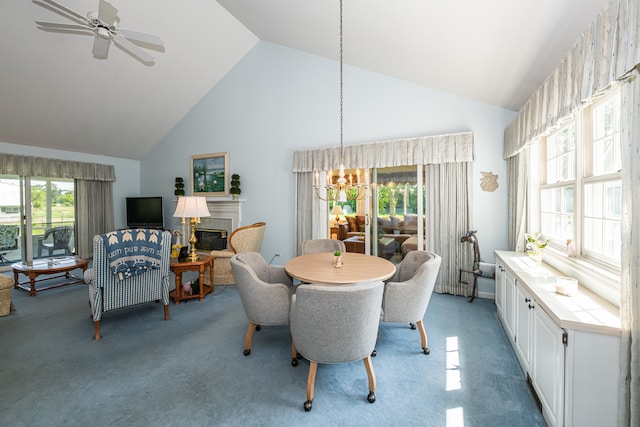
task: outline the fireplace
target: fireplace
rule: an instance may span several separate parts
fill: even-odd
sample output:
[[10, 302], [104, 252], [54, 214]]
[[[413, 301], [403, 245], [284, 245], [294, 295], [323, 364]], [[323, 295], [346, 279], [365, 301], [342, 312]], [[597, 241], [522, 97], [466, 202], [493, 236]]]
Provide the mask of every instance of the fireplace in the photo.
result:
[[[232, 231], [242, 226], [242, 217], [241, 206], [244, 200], [233, 200], [225, 199], [219, 200], [211, 199], [207, 199], [207, 205], [210, 213], [210, 217], [202, 217], [200, 223], [195, 227], [196, 236], [200, 242], [200, 236], [209, 243], [196, 243], [196, 248], [200, 251], [209, 251], [206, 249], [200, 249], [206, 245], [216, 245], [217, 248], [223, 244], [226, 249], [226, 238], [230, 235]], [[180, 225], [184, 237], [182, 243], [188, 245], [189, 227], [188, 222], [184, 226]], [[216, 239], [216, 234], [220, 236]], [[222, 243], [219, 240], [224, 240]]]
[[224, 250], [227, 246], [227, 231], [219, 229], [211, 229], [195, 228], [195, 235], [197, 239], [196, 248], [199, 251], [209, 252], [213, 250]]

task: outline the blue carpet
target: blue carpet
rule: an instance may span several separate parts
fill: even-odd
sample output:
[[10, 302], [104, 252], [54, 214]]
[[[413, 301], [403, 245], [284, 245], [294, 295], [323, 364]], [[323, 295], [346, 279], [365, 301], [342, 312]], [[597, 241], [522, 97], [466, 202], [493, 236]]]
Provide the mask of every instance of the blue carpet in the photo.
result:
[[204, 300], [170, 305], [171, 320], [164, 322], [162, 305], [152, 303], [105, 314], [102, 320], [102, 341], [95, 341], [85, 285], [74, 285], [38, 293], [35, 298], [13, 289], [13, 299], [18, 311], [0, 319], [0, 421], [3, 426], [452, 426], [545, 426], [497, 317], [493, 301], [478, 299], [470, 305], [466, 298], [434, 294], [425, 318], [431, 355], [423, 355], [418, 331], [405, 324], [381, 323], [374, 365], [377, 378], [376, 403], [367, 403], [367, 375], [362, 361], [340, 365], [320, 365], [317, 373], [313, 409], [309, 414], [303, 408], [309, 363], [303, 360], [295, 368], [290, 365], [290, 336], [287, 327], [265, 327], [255, 334], [251, 356], [242, 356], [247, 323], [236, 287], [219, 287]]

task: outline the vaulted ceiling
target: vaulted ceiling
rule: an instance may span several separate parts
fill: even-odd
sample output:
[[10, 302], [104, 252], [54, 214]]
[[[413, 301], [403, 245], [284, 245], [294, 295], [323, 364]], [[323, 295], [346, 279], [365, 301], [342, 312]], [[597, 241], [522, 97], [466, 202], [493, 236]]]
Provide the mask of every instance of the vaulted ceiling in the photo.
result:
[[[154, 65], [146, 65], [112, 44], [105, 60], [92, 57], [93, 35], [40, 30], [34, 21], [72, 23], [41, 0], [1, 0], [0, 9], [0, 141], [87, 153], [141, 160], [254, 45], [262, 40], [336, 60], [338, 56], [339, 0], [159, 0], [109, 0], [118, 10], [120, 27], [161, 36], [165, 51], [143, 49], [155, 58]], [[344, 60], [347, 64], [511, 110], [518, 110], [610, 0], [401, 0], [344, 0]], [[98, 0], [54, 0], [83, 15], [98, 8]]]

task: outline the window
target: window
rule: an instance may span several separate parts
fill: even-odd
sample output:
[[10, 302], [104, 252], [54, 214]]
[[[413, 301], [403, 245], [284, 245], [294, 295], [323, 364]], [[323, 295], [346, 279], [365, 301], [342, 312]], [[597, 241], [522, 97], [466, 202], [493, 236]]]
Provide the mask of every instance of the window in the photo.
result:
[[540, 188], [540, 231], [550, 239], [551, 247], [566, 253], [568, 239], [572, 241], [579, 259], [591, 265], [601, 267], [611, 272], [619, 271], [621, 255], [621, 190], [620, 99], [619, 91], [614, 91], [609, 95], [587, 107], [557, 131], [547, 137], [543, 144], [542, 155], [543, 172]]

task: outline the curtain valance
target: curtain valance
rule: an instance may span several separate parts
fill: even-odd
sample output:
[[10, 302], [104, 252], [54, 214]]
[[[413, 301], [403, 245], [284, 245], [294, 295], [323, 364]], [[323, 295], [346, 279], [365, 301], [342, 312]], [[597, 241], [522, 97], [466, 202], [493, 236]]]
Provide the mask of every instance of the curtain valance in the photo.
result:
[[640, 0], [612, 0], [608, 7], [599, 14], [589, 29], [585, 31], [567, 55], [554, 71], [536, 91], [505, 130], [504, 158], [514, 156], [533, 140], [557, 126], [561, 120], [577, 111], [581, 106], [608, 89], [615, 81], [624, 79], [634, 72], [640, 63], [640, 32], [639, 28]]
[[[344, 146], [344, 164], [350, 168], [376, 168], [422, 164], [435, 164], [459, 162], [472, 162], [474, 156], [472, 132], [463, 132], [461, 133], [419, 137], [377, 142], [365, 144]], [[299, 151], [294, 152], [293, 172], [298, 173], [333, 170], [338, 168], [340, 152], [339, 147]]]
[[0, 153], [0, 174], [54, 178], [77, 179], [95, 181], [115, 181], [115, 171], [113, 165], [108, 165], [75, 161], [8, 154]]

